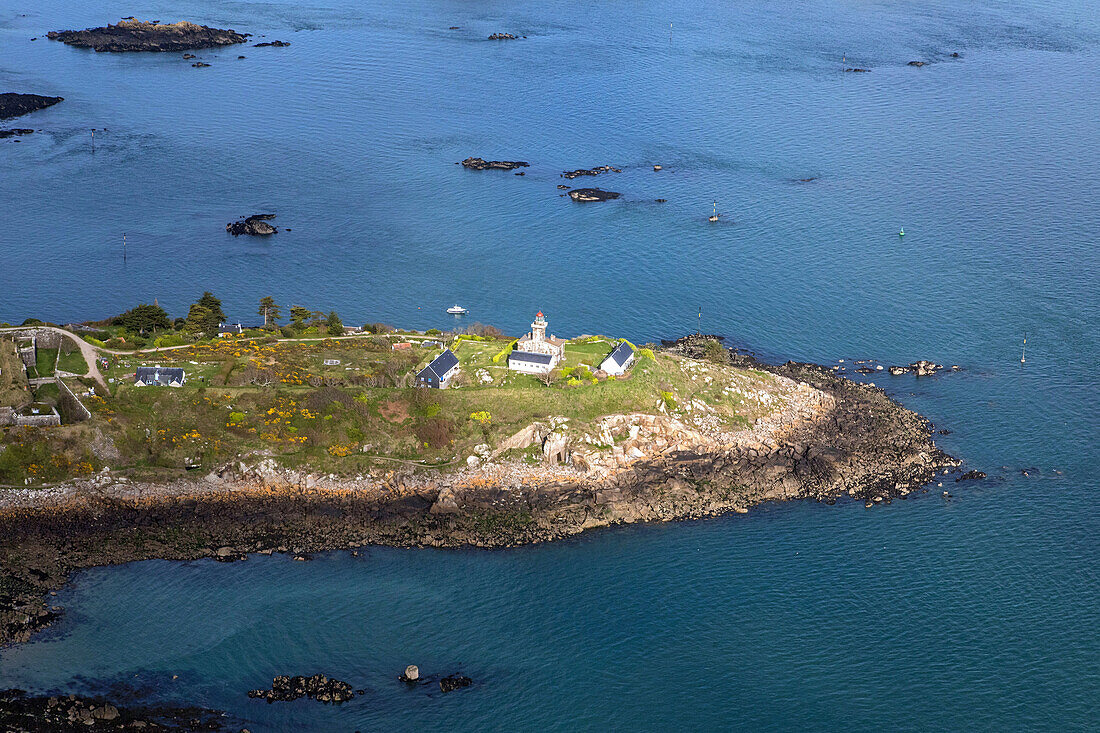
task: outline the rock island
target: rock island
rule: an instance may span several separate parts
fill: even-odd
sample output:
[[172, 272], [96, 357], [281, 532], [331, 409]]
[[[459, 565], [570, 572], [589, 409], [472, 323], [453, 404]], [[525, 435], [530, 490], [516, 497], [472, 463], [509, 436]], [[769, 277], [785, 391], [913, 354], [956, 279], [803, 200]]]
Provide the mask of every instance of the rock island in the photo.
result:
[[345, 328], [338, 315], [293, 306], [281, 327], [282, 307], [265, 297], [251, 325], [228, 320], [217, 297], [207, 293], [174, 322], [159, 306], [144, 304], [106, 321], [57, 327], [35, 321], [0, 330], [0, 423], [4, 423], [0, 474], [0, 640], [23, 640], [61, 612], [42, 600], [76, 568], [148, 558], [240, 560], [255, 552], [297, 553], [368, 545], [497, 547], [550, 540], [603, 526], [744, 512], [765, 501], [851, 497], [870, 505], [904, 497], [956, 462], [935, 447], [927, 421], [891, 400], [880, 387], [850, 381], [812, 364], [767, 365], [738, 355], [712, 337], [694, 336], [658, 346], [598, 335], [558, 337], [541, 311], [518, 339], [479, 323], [447, 332], [403, 330], [377, 323]]

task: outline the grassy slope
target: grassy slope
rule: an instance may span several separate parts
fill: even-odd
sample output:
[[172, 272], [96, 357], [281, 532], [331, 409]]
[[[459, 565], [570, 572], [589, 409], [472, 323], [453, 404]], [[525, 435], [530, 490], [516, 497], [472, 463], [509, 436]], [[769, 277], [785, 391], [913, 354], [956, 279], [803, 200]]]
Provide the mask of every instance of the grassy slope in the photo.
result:
[[[312, 470], [356, 474], [394, 458], [438, 465], [461, 462], [477, 443], [498, 441], [537, 420], [553, 416], [569, 417], [571, 428], [583, 429], [603, 415], [631, 412], [657, 412], [659, 405], [680, 406], [701, 399], [727, 428], [742, 428], [765, 409], [725, 390], [729, 385], [765, 389], [774, 379], [768, 374], [709, 364], [701, 375], [698, 364], [657, 352], [655, 359], [640, 358], [629, 378], [547, 387], [535, 377], [514, 373], [492, 359], [509, 341], [463, 342], [457, 347], [466, 386], [442, 391], [403, 389], [393, 384], [429, 361], [439, 350], [421, 348], [393, 353], [384, 340], [326, 341], [280, 344], [240, 340], [153, 355], [113, 357], [107, 375], [114, 380], [110, 393], [86, 401], [97, 417], [66, 447], [72, 466], [84, 463], [89, 425], [108, 435], [122, 454], [110, 465], [154, 472], [177, 471], [190, 461], [208, 467], [240, 454], [273, 455], [287, 465], [308, 464]], [[133, 387], [131, 374], [138, 364], [180, 365], [187, 370], [187, 385], [179, 389]], [[597, 365], [615, 342], [605, 341], [567, 345], [565, 365]], [[493, 417], [485, 428], [470, 417], [472, 413], [486, 411]], [[65, 441], [66, 427], [39, 440]], [[488, 372], [494, 381], [483, 385], [475, 378], [478, 371]], [[259, 369], [270, 384], [254, 385]], [[339, 359], [340, 365], [324, 366], [324, 359]], [[9, 469], [8, 481], [19, 478]]]

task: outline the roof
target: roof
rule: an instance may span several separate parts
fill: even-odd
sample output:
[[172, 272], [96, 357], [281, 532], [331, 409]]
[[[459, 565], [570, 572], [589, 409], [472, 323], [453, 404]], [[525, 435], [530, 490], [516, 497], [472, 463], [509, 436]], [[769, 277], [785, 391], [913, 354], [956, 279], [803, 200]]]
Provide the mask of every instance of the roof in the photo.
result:
[[548, 354], [544, 354], [517, 350], [510, 352], [508, 358], [509, 362], [514, 360], [524, 362], [542, 364], [547, 365], [552, 363], [552, 356]]
[[135, 382], [140, 382], [146, 384], [159, 384], [164, 385], [174, 382], [183, 382], [185, 375], [184, 368], [144, 367], [137, 367], [135, 374]]
[[611, 359], [620, 367], [625, 365], [634, 351], [630, 344], [624, 341], [619, 344], [604, 360]]
[[453, 369], [458, 366], [458, 359], [450, 349], [446, 349], [418, 374], [418, 376], [425, 375], [425, 372], [429, 372], [438, 378], [442, 379]]

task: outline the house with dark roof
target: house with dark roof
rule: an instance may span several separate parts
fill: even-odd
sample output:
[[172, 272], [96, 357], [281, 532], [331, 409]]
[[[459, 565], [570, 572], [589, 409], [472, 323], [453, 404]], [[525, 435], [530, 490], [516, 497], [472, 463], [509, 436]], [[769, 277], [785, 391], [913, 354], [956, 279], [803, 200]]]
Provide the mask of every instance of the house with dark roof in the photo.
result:
[[217, 334], [220, 337], [224, 337], [241, 335], [243, 332], [243, 326], [239, 323], [235, 324], [223, 323], [219, 323]]
[[599, 365], [599, 369], [610, 375], [619, 376], [626, 373], [635, 359], [635, 355], [634, 350], [628, 342], [624, 341], [616, 346]]
[[557, 363], [555, 355], [517, 350], [511, 351], [508, 355], [508, 365], [509, 369], [529, 374], [544, 374], [550, 372]]
[[185, 372], [183, 368], [166, 368], [156, 366], [152, 367], [136, 367], [134, 386], [161, 386], [178, 387], [183, 385], [185, 381]]
[[449, 386], [455, 375], [459, 374], [459, 362], [457, 357], [450, 349], [446, 349], [422, 370], [416, 375], [416, 386], [430, 388], [445, 389]]

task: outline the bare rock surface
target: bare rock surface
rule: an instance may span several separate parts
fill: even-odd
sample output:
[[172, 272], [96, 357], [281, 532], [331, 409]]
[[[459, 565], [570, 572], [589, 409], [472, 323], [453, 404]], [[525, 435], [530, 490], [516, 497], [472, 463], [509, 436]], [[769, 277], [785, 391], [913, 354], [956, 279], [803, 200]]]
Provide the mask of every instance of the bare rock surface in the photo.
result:
[[568, 194], [573, 201], [582, 202], [599, 202], [617, 199], [621, 197], [621, 193], [595, 188], [578, 188], [569, 191]]
[[63, 97], [55, 97], [32, 94], [9, 93], [0, 93], [0, 119], [8, 119], [24, 115], [53, 105], [63, 101]]
[[248, 36], [229, 29], [220, 29], [184, 21], [168, 24], [140, 21], [132, 18], [121, 20], [118, 24], [80, 30], [50, 31], [47, 38], [80, 48], [92, 48], [98, 52], [175, 51], [226, 46], [245, 42]]
[[522, 167], [529, 167], [529, 163], [524, 161], [488, 161], [479, 157], [469, 157], [461, 162], [462, 166], [468, 169], [475, 170], [511, 170]]

